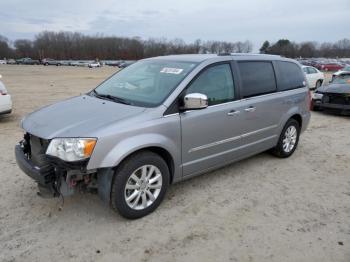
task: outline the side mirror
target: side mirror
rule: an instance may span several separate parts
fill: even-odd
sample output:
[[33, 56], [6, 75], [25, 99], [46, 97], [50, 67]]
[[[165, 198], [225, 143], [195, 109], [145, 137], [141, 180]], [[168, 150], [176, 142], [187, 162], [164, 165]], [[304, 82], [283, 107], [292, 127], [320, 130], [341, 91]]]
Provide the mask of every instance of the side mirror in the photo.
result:
[[187, 94], [184, 98], [184, 103], [183, 110], [190, 110], [203, 109], [207, 107], [208, 107], [208, 99], [206, 95], [199, 93], [189, 93], [191, 94]]

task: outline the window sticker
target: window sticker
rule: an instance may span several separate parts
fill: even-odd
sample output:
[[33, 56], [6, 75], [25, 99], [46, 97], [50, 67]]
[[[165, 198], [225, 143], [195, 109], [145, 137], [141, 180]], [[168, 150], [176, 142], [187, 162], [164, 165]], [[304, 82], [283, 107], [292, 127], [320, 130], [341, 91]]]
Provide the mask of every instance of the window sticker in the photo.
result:
[[164, 67], [165, 68], [161, 69], [160, 73], [173, 74], [179, 74], [184, 70], [182, 69], [176, 68], [172, 68]]

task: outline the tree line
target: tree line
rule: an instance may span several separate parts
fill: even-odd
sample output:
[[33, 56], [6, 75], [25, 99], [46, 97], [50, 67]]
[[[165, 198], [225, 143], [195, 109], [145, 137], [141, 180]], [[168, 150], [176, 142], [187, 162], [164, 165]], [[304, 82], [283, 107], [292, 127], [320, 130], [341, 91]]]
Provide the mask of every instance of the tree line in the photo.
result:
[[317, 57], [334, 58], [350, 58], [350, 39], [344, 39], [340, 40], [333, 43], [327, 43], [327, 42], [319, 44], [320, 43], [310, 41], [308, 42], [296, 43], [291, 41], [287, 39], [281, 39], [271, 45], [269, 41], [265, 41], [262, 45], [260, 49], [260, 53], [275, 54], [287, 57], [294, 58], [300, 57], [305, 58]]
[[164, 38], [152, 38], [145, 40], [138, 37], [131, 38], [127, 37], [101, 36], [103, 35], [90, 36], [75, 32], [53, 32], [45, 31], [36, 35], [34, 40], [22, 39], [17, 39], [11, 44], [5, 36], [0, 36], [0, 58], [11, 58], [30, 57], [34, 59], [52, 58], [55, 59], [97, 59], [106, 60], [104, 59], [116, 60], [120, 59], [127, 60], [134, 60], [156, 56], [174, 54], [207, 53], [252, 52], [252, 44], [248, 41], [243, 42], [207, 41], [197, 40], [191, 43], [187, 43], [180, 39], [168, 40]]
[[[203, 41], [199, 39], [191, 43], [187, 43], [181, 39], [176, 39], [170, 40], [163, 38], [152, 38], [144, 40], [139, 37], [125, 37], [107, 36], [99, 35], [91, 36], [76, 32], [59, 32], [43, 31], [35, 36], [34, 40], [24, 39], [18, 39], [11, 43], [6, 37], [0, 35], [0, 58], [13, 58], [30, 57], [34, 59], [52, 58], [55, 59], [86, 59], [117, 60], [121, 59], [126, 60], [136, 60], [149, 57], [173, 54], [206, 53], [248, 53], [253, 50], [251, 41], [238, 42], [218, 41]], [[274, 43], [267, 41], [264, 42], [260, 49], [260, 53], [272, 54], [276, 54], [291, 58], [302, 57], [327, 57], [331, 58], [342, 57], [350, 57], [350, 39], [343, 39], [333, 43], [304, 42], [300, 43], [293, 42], [287, 39], [281, 39]]]

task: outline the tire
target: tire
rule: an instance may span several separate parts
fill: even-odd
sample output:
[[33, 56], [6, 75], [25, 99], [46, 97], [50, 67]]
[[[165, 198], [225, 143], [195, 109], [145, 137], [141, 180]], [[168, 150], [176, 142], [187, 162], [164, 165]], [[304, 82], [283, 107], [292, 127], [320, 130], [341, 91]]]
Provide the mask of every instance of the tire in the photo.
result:
[[321, 80], [317, 80], [316, 84], [315, 89], [319, 88], [322, 84], [322, 81]]
[[[300, 126], [298, 122], [294, 119], [290, 118], [287, 122], [284, 127], [281, 133], [278, 143], [275, 148], [272, 149], [272, 154], [280, 158], [285, 158], [289, 157], [293, 154], [297, 147], [299, 141], [300, 131]], [[293, 144], [293, 147], [291, 148], [288, 147], [289, 151], [284, 147], [285, 143], [284, 144], [285, 135], [286, 137], [288, 131], [286, 130], [295, 130], [296, 134], [295, 140]]]
[[[166, 192], [169, 185], [170, 178], [169, 169], [165, 161], [159, 155], [149, 151], [142, 151], [132, 155], [123, 161], [116, 170], [113, 178], [111, 192], [111, 205], [112, 209], [118, 212], [122, 216], [129, 219], [136, 219], [147, 215], [154, 211], [160, 204], [164, 198]], [[157, 184], [145, 182], [153, 180], [157, 182]], [[143, 170], [146, 170], [144, 178], [143, 180], [142, 177]], [[134, 188], [126, 189], [127, 185]], [[153, 195], [154, 199], [152, 200], [149, 194]], [[135, 179], [135, 176], [139, 179], [137, 183]], [[155, 168], [153, 174], [151, 168]], [[127, 197], [132, 200], [127, 201]], [[147, 176], [152, 173], [148, 179]], [[161, 177], [159, 177], [159, 171]], [[135, 197], [132, 198], [133, 194]]]

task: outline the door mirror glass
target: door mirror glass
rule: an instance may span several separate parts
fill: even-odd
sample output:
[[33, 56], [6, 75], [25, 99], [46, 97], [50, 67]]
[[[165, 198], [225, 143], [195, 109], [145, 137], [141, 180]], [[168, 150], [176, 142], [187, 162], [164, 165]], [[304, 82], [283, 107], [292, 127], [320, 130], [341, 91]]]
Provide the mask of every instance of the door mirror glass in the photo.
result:
[[183, 105], [184, 103], [183, 109], [186, 110], [204, 109], [204, 108], [208, 107], [208, 98], [206, 95], [199, 93], [189, 93], [191, 94], [187, 94], [184, 98]]

